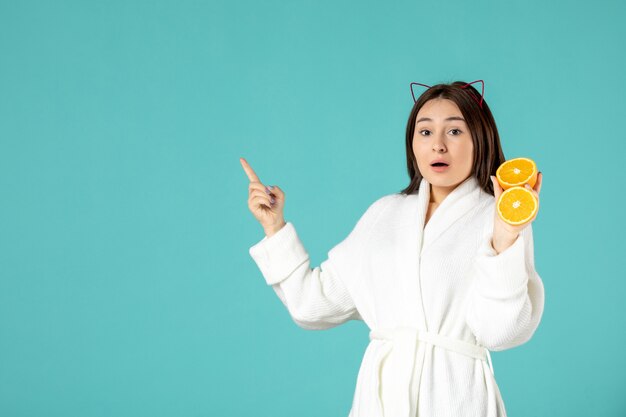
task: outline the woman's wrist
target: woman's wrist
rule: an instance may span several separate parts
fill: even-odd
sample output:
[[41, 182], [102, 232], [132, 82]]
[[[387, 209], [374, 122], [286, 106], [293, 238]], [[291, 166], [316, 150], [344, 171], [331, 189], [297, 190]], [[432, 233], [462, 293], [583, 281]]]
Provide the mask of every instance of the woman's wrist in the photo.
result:
[[496, 252], [498, 254], [502, 252], [512, 245], [515, 242], [519, 235], [519, 232], [514, 234], [507, 232], [500, 232], [493, 235], [491, 244], [493, 248]]
[[275, 234], [276, 233], [286, 225], [286, 222], [284, 221], [278, 225], [265, 228], [264, 229], [265, 233], [268, 238]]

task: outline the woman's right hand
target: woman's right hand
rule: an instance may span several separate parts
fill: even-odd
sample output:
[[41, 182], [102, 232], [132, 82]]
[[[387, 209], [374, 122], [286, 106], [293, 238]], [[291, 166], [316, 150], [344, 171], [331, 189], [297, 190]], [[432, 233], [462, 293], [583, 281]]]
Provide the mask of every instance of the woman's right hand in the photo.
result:
[[248, 206], [253, 215], [260, 223], [268, 237], [280, 230], [285, 224], [283, 212], [285, 201], [285, 193], [278, 187], [274, 185], [271, 189], [262, 184], [254, 171], [244, 158], [239, 158], [243, 168], [250, 181], [249, 186]]

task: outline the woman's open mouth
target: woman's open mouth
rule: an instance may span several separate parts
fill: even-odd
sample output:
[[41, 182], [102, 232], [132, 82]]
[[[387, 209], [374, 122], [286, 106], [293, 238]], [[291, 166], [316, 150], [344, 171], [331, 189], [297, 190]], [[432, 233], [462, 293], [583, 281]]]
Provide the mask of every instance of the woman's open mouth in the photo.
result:
[[442, 172], [446, 171], [449, 167], [449, 166], [443, 163], [436, 163], [432, 165], [431, 166], [432, 170], [436, 172]]

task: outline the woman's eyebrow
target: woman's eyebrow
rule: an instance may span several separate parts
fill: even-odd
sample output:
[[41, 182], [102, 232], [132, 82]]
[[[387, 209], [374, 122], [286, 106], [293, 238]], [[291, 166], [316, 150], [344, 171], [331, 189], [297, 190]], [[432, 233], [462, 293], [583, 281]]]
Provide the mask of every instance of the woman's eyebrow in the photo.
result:
[[[443, 121], [448, 121], [457, 120], [465, 122], [465, 121], [462, 117], [454, 116], [446, 119]], [[427, 117], [423, 117], [418, 120], [417, 120], [416, 124], [422, 121], [432, 121], [432, 119]]]

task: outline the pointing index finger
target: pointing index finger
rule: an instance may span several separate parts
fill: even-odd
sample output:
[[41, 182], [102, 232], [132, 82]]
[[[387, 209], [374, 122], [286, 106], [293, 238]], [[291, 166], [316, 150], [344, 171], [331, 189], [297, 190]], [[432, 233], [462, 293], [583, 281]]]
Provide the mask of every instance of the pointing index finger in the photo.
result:
[[258, 177], [254, 171], [244, 158], [240, 158], [243, 168], [246, 174], [251, 182], [260, 182], [259, 178]]

